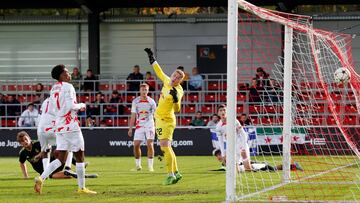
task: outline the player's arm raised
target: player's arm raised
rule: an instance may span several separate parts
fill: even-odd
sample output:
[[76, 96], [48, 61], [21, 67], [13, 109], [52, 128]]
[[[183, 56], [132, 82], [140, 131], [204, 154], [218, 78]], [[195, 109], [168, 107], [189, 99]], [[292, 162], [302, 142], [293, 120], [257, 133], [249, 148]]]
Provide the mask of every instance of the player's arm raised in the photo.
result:
[[167, 78], [169, 77], [165, 74], [160, 66], [157, 62], [153, 55], [153, 53], [151, 49], [149, 48], [145, 48], [144, 51], [148, 54], [149, 62], [152, 65], [155, 72], [157, 76], [160, 80], [164, 82], [165, 78]]

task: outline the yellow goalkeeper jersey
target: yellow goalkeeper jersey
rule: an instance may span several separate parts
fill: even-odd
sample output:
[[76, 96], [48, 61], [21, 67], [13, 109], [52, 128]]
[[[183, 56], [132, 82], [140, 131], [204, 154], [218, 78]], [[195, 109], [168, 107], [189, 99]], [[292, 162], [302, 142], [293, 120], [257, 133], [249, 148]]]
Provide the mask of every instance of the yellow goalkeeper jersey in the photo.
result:
[[169, 93], [172, 88], [173, 88], [170, 84], [170, 79], [162, 70], [159, 64], [155, 61], [153, 64], [153, 68], [157, 76], [163, 83], [163, 85], [158, 103], [158, 106], [155, 112], [155, 117], [156, 119], [175, 120], [175, 112], [179, 112], [180, 110], [181, 103], [181, 99], [183, 95], [183, 89], [181, 85], [180, 84], [174, 87], [177, 91], [178, 99], [178, 103], [173, 103], [173, 98]]

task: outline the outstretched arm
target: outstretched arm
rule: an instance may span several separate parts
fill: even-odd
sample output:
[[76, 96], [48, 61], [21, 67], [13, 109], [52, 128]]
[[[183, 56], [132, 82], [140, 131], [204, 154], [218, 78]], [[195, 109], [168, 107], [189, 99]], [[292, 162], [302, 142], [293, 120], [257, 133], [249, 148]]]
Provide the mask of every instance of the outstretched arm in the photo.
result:
[[149, 62], [152, 65], [155, 72], [157, 76], [160, 80], [164, 82], [165, 78], [168, 78], [168, 76], [163, 72], [161, 67], [160, 66], [157, 62], [153, 55], [153, 53], [151, 49], [149, 48], [145, 48], [144, 51], [148, 54]]

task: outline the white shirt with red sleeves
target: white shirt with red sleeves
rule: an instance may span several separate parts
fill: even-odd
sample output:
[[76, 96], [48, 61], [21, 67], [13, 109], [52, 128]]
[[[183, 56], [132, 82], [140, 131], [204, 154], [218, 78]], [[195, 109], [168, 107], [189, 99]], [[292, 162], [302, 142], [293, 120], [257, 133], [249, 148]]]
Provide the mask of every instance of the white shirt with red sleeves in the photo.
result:
[[86, 106], [83, 104], [78, 104], [76, 98], [76, 93], [74, 88], [72, 84], [65, 82], [56, 82], [53, 86], [50, 92], [50, 105], [54, 107], [54, 111], [56, 116], [56, 133], [64, 133], [76, 131], [81, 131], [80, 126], [78, 118], [77, 113], [79, 109]]
[[140, 96], [139, 96], [132, 101], [131, 113], [135, 113], [136, 115], [136, 129], [143, 127], [150, 128], [154, 128], [154, 113], [156, 109], [156, 104], [154, 100], [148, 96], [145, 100], [142, 100]]
[[55, 128], [55, 121], [56, 119], [54, 109], [50, 104], [50, 101], [48, 97], [42, 104], [40, 109], [41, 113], [40, 118], [39, 116], [38, 132], [54, 132]]

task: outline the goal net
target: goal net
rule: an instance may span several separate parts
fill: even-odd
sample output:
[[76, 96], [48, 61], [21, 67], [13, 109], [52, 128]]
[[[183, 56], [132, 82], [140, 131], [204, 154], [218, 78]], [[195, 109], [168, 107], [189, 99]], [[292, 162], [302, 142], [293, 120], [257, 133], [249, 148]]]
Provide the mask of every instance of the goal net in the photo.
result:
[[[248, 113], [252, 123], [250, 129], [256, 132], [252, 145], [252, 154], [251, 158], [253, 171], [240, 172], [236, 173], [236, 201], [295, 201], [304, 202], [313, 201], [318, 202], [325, 201], [360, 201], [360, 102], [360, 77], [356, 72], [352, 57], [351, 44], [352, 37], [345, 34], [335, 33], [314, 28], [310, 17], [283, 13], [258, 7], [242, 0], [238, 0], [239, 13], [238, 18], [238, 79], [240, 83], [245, 82], [250, 83], [249, 91], [243, 93], [240, 89], [239, 94], [247, 94], [247, 102], [238, 101], [238, 105], [244, 105], [244, 112]], [[349, 82], [345, 84], [336, 84], [334, 78], [334, 71], [343, 66], [352, 74]], [[290, 61], [290, 80], [284, 80], [286, 59]], [[290, 113], [288, 118], [284, 113], [285, 105], [290, 105]], [[285, 84], [291, 84], [291, 91], [284, 92]], [[288, 153], [282, 149], [287, 145], [290, 149]], [[284, 116], [288, 120], [289, 125], [285, 126]], [[292, 133], [284, 134], [286, 127]], [[290, 98], [288, 102], [284, 97], [287, 93]], [[260, 66], [265, 73], [255, 73], [255, 70], [262, 72]], [[287, 45], [291, 49], [284, 53]], [[290, 53], [288, 59], [284, 57]], [[292, 35], [286, 37], [285, 33]], [[287, 156], [291, 159], [284, 160]]]

